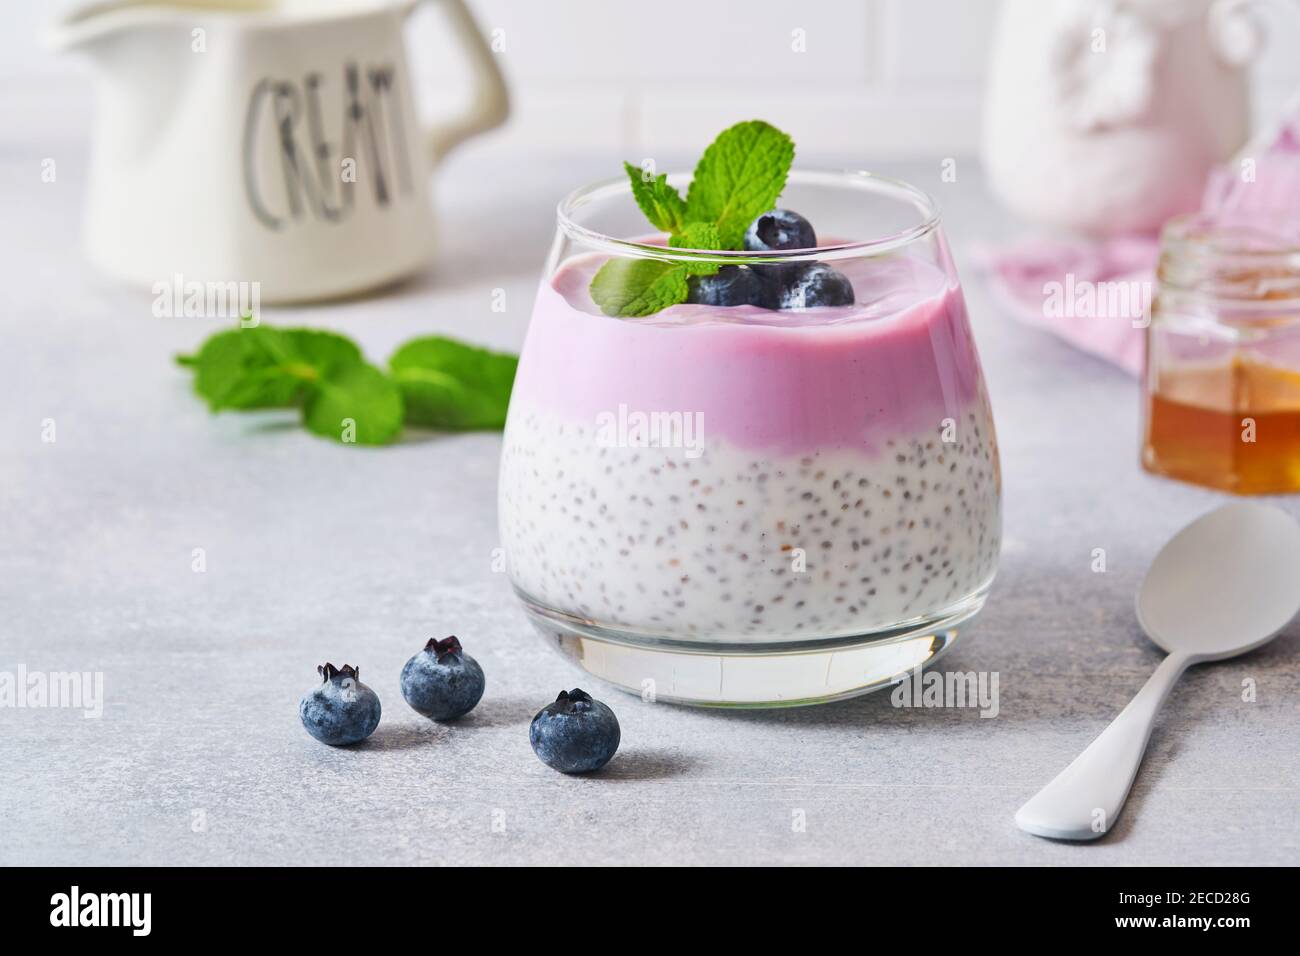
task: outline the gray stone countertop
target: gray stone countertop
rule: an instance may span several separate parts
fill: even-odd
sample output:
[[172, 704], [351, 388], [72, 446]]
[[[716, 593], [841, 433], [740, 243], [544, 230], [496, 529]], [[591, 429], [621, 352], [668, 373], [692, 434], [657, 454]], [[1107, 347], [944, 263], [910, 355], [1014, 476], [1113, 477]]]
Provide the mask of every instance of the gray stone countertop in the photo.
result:
[[[1193, 669], [1169, 699], [1125, 814], [1105, 840], [1085, 847], [1044, 841], [1015, 829], [1014, 809], [1069, 762], [1131, 698], [1160, 659], [1134, 621], [1133, 594], [1149, 561], [1168, 536], [1223, 496], [1147, 476], [1137, 466], [1138, 389], [1128, 377], [1000, 314], [969, 261], [972, 242], [1017, 234], [966, 164], [956, 185], [939, 182], [939, 163], [885, 167], [940, 196], [995, 404], [1005, 486], [1005, 548], [991, 601], [940, 668], [1000, 674], [1000, 711], [895, 709], [885, 693], [798, 711], [718, 712], [647, 703], [591, 682], [621, 717], [624, 747], [601, 775], [571, 780], [541, 766], [528, 748], [527, 722], [561, 688], [589, 682], [532, 634], [502, 575], [491, 572], [499, 435], [420, 436], [387, 449], [346, 448], [311, 437], [277, 414], [209, 416], [172, 360], [218, 326], [217, 321], [153, 318], [149, 292], [120, 287], [88, 270], [76, 243], [85, 152], [66, 145], [57, 185], [39, 182], [40, 148], [1, 152], [0, 323], [0, 672], [101, 671], [105, 706], [98, 720], [67, 709], [0, 709], [0, 864], [308, 864], [348, 860], [368, 864], [546, 863], [1175, 864], [1295, 864], [1300, 862], [1300, 675], [1296, 625], [1271, 646], [1235, 662]], [[379, 359], [406, 337], [438, 330], [505, 349], [519, 347], [551, 234], [553, 202], [575, 184], [612, 174], [619, 156], [586, 156], [524, 163], [482, 141], [444, 167], [437, 186], [443, 254], [428, 274], [376, 298], [298, 309], [263, 309], [264, 320], [341, 329]], [[401, 666], [428, 635], [458, 633], [487, 670], [489, 690], [478, 709], [458, 726], [434, 726], [404, 706], [396, 683]], [[355, 663], [386, 704], [381, 729], [362, 747], [338, 751], [313, 742], [298, 723], [297, 702], [323, 660]], [[1106, 573], [1091, 570], [1093, 548], [1106, 549]], [[495, 288], [506, 290], [506, 313], [490, 309]], [[193, 573], [192, 549], [204, 548], [206, 572]], [[57, 441], [42, 442], [44, 420], [55, 420]]]

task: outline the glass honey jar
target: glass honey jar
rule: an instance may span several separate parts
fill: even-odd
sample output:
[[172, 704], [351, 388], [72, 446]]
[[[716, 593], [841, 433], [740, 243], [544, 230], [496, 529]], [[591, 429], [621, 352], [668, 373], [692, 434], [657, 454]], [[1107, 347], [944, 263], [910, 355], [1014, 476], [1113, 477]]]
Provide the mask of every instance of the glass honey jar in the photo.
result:
[[1300, 240], [1300, 219], [1253, 212], [1235, 217], [1191, 215], [1172, 220], [1164, 229], [1146, 342], [1142, 463], [1147, 471], [1239, 494], [1273, 494], [1300, 491]]

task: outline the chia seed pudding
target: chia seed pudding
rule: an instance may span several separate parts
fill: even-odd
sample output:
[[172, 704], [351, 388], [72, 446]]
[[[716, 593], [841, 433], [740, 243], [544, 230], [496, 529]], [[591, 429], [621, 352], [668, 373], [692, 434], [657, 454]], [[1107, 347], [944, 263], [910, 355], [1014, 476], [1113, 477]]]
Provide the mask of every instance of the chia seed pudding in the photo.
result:
[[697, 642], [770, 643], [865, 635], [939, 618], [984, 591], [994, 575], [1000, 543], [1000, 476], [992, 418], [959, 286], [934, 265], [906, 256], [835, 263], [853, 285], [855, 304], [777, 312], [752, 306], [675, 305], [643, 319], [610, 319], [592, 302], [587, 285], [606, 257], [586, 253], [570, 258], [542, 285], [516, 379], [503, 448], [499, 503], [501, 536], [513, 585], [533, 604], [611, 630]]

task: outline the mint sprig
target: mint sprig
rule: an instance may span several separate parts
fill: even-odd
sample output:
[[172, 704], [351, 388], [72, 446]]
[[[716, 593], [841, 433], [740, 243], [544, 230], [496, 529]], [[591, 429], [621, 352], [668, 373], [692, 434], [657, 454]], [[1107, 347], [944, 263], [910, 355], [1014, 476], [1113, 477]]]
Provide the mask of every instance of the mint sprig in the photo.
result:
[[[737, 124], [720, 133], [698, 161], [685, 201], [664, 175], [649, 176], [630, 163], [624, 163], [635, 201], [652, 225], [668, 234], [670, 247], [697, 250], [742, 250], [744, 232], [753, 219], [773, 208], [784, 187], [795, 154], [792, 138], [764, 121], [754, 120]], [[589, 286], [593, 300], [605, 314], [617, 317], [642, 317], [687, 300], [690, 277], [717, 273], [719, 262], [674, 262], [651, 259], [612, 258], [599, 269]]]
[[[692, 222], [685, 225], [681, 231], [670, 236], [669, 244], [671, 247], [695, 250], [722, 250], [726, 248], [722, 242], [718, 227], [712, 223], [702, 222]], [[712, 275], [717, 273], [721, 263], [705, 261], [691, 261], [679, 263], [690, 275]]]
[[402, 345], [390, 360], [391, 374], [367, 362], [357, 345], [342, 335], [313, 329], [280, 328], [263, 325], [214, 333], [193, 355], [177, 356], [177, 363], [194, 371], [194, 389], [213, 411], [297, 408], [308, 431], [345, 443], [382, 445], [397, 439], [403, 424], [447, 430], [499, 429], [503, 427], [518, 358], [473, 347], [442, 336], [419, 337]]
[[689, 271], [685, 265], [664, 260], [617, 257], [604, 264], [593, 279], [590, 289], [593, 299], [606, 315], [625, 317], [644, 317], [687, 299]]
[[623, 166], [630, 179], [633, 196], [639, 207], [653, 225], [665, 232], [678, 233], [686, 223], [686, 204], [675, 188], [667, 184], [667, 175], [650, 176], [626, 161]]
[[697, 164], [687, 197], [687, 215], [690, 220], [716, 223], [724, 249], [741, 249], [745, 230], [756, 217], [772, 209], [784, 188], [794, 155], [794, 144], [790, 137], [769, 124], [758, 120], [738, 123], [720, 134], [706, 150]]

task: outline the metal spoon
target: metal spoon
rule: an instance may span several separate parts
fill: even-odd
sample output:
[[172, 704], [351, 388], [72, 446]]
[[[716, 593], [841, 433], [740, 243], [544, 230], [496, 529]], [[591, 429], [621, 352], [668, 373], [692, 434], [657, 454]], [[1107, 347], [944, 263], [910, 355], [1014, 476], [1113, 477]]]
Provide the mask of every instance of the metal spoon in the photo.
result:
[[1237, 502], [1217, 508], [1183, 529], [1160, 551], [1146, 576], [1137, 599], [1138, 620], [1148, 637], [1169, 654], [1128, 706], [1069, 766], [1015, 813], [1019, 828], [1040, 836], [1066, 840], [1095, 840], [1113, 825], [1131, 787], [1161, 705], [1184, 670], [1191, 664], [1226, 659], [1257, 648], [1271, 640], [1300, 609], [1300, 526], [1284, 511], [1257, 503]]

